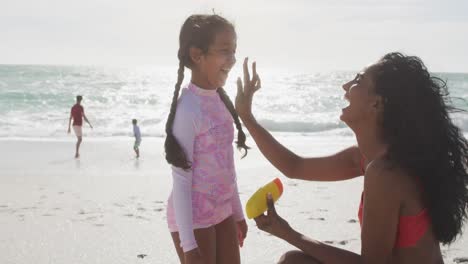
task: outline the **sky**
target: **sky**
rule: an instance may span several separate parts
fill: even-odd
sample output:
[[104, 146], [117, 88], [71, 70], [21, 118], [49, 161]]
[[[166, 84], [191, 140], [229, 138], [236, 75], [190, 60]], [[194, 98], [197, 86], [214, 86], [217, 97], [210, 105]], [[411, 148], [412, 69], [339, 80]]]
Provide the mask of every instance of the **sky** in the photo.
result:
[[283, 0], [138, 0], [0, 0], [0, 64], [57, 64], [90, 65], [177, 65], [178, 34], [183, 21], [190, 15], [196, 13], [216, 13], [225, 17], [235, 24], [238, 37], [237, 61], [246, 56], [257, 61], [258, 67], [286, 69], [307, 72], [318, 72], [336, 70], [358, 70], [377, 60], [387, 52], [398, 51], [421, 57], [430, 70], [442, 72], [468, 72], [468, 1], [461, 0]]

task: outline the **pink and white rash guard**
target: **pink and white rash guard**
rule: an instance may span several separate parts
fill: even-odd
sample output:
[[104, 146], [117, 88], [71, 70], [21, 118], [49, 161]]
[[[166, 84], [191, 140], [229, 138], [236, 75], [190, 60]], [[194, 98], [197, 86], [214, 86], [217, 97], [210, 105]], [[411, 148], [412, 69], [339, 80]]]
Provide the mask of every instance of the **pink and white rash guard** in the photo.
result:
[[244, 219], [241, 203], [238, 193], [233, 155], [233, 140], [234, 136], [233, 119], [230, 113], [220, 98], [216, 90], [208, 90], [202, 89], [191, 83], [183, 89], [179, 98], [173, 126], [173, 133], [185, 152], [188, 159], [191, 163], [192, 169], [185, 171], [180, 168], [172, 166], [173, 188], [168, 200], [167, 217], [170, 232], [178, 232], [184, 253], [197, 247], [193, 230], [213, 226], [233, 215], [235, 222]]

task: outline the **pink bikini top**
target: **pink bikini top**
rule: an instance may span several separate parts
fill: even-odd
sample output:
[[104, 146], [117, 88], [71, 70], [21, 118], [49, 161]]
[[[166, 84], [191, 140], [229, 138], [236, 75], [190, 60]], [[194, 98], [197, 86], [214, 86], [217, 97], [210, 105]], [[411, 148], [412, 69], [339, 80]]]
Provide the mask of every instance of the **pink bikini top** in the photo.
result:
[[[431, 221], [428, 212], [427, 208], [423, 208], [419, 213], [415, 215], [405, 216], [400, 216], [398, 225], [397, 236], [395, 243], [395, 248], [403, 248], [415, 246], [420, 239], [424, 236], [428, 229]], [[363, 201], [364, 193], [363, 191], [361, 198], [358, 214], [359, 221], [361, 226], [363, 221], [363, 209], [364, 205]], [[364, 160], [361, 158], [361, 169], [363, 173], [365, 172], [363, 164]]]

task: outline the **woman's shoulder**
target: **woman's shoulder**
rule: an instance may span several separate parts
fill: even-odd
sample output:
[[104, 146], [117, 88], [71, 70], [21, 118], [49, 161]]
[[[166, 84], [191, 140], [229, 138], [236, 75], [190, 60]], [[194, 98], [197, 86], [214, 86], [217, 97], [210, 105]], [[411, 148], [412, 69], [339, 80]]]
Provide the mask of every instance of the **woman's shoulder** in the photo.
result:
[[406, 171], [392, 161], [384, 158], [378, 158], [368, 163], [365, 173], [366, 178], [371, 184], [381, 188], [390, 189], [394, 191], [398, 191], [402, 190], [402, 186], [407, 185], [410, 177]]
[[386, 201], [389, 201], [389, 198], [399, 203], [403, 214], [406, 215], [413, 215], [421, 211], [424, 206], [422, 195], [424, 190], [422, 188], [421, 183], [415, 175], [413, 175], [393, 162], [386, 160], [377, 160], [374, 162], [370, 163], [366, 172], [365, 181], [367, 181], [365, 188], [372, 188], [377, 194], [375, 195], [382, 195], [386, 196]]

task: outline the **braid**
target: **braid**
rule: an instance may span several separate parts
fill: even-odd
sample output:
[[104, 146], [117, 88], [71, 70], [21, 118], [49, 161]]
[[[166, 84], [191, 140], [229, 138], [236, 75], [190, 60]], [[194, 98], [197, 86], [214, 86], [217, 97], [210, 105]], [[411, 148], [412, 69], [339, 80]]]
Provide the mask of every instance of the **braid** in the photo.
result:
[[179, 95], [181, 84], [184, 78], [184, 64], [182, 60], [179, 60], [178, 78], [176, 83], [170, 110], [166, 124], [166, 128], [165, 129], [167, 134], [164, 147], [165, 147], [166, 157], [167, 162], [177, 167], [182, 168], [186, 170], [190, 168], [191, 166], [184, 151], [173, 134], [172, 129], [175, 117], [176, 110], [177, 106], [177, 102]]
[[242, 126], [239, 119], [237, 112], [236, 112], [233, 104], [229, 97], [223, 88], [218, 88], [217, 91], [221, 99], [231, 114], [234, 120], [236, 127], [238, 131], [237, 139], [236, 143], [239, 150], [243, 149], [245, 151], [241, 158], [243, 158], [247, 155], [248, 149], [250, 149], [251, 148], [246, 145], [246, 136], [242, 129]]

